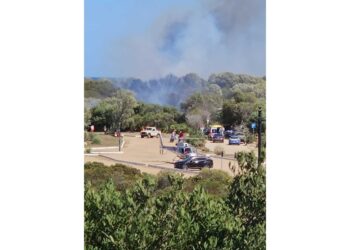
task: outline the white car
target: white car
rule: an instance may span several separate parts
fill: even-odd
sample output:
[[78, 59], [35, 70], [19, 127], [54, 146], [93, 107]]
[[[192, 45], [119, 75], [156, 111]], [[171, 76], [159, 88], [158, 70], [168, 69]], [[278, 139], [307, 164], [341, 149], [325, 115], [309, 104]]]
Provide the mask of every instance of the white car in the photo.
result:
[[140, 132], [141, 138], [148, 137], [159, 137], [161, 135], [161, 131], [157, 130], [156, 127], [147, 127], [145, 128]]

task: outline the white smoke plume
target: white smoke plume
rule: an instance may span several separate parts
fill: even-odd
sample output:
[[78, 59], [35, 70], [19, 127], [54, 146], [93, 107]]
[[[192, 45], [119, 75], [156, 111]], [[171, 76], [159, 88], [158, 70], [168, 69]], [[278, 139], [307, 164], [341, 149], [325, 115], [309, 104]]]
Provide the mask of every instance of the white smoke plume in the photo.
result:
[[212, 73], [226, 71], [261, 76], [265, 75], [265, 0], [207, 0], [197, 9], [188, 10], [174, 9], [160, 16], [146, 33], [125, 37], [116, 41], [110, 51], [112, 55], [112, 66], [116, 77], [135, 77], [146, 79], [162, 77], [171, 73], [179, 76], [192, 72], [206, 78]]

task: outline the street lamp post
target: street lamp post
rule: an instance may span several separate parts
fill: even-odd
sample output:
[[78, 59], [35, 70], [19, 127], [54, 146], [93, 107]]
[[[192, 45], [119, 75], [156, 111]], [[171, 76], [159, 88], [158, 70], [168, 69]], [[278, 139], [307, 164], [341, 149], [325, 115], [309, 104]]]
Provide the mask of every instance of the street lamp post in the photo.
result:
[[261, 163], [261, 128], [262, 119], [261, 117], [262, 109], [260, 106], [258, 109], [258, 165], [262, 164]]

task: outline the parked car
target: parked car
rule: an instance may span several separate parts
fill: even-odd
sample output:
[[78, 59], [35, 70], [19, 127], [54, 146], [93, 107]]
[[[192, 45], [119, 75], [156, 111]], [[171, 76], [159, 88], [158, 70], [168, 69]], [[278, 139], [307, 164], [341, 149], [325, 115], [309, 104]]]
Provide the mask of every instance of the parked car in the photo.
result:
[[217, 133], [213, 135], [213, 140], [212, 138], [213, 143], [216, 142], [222, 142], [223, 144], [224, 140], [224, 136], [221, 134]]
[[161, 131], [157, 130], [157, 128], [155, 127], [147, 127], [143, 129], [142, 129], [140, 133], [141, 138], [148, 137], [159, 137], [161, 135]]
[[203, 133], [203, 134], [208, 136], [210, 132], [210, 128], [204, 128]]
[[234, 130], [225, 130], [225, 138], [230, 138], [233, 134], [234, 136]]
[[242, 132], [235, 132], [234, 135], [235, 136], [239, 137], [241, 141], [241, 142], [245, 142], [246, 140], [245, 134]]
[[205, 167], [213, 168], [213, 160], [210, 158], [206, 156], [190, 156], [182, 160], [177, 161], [174, 163], [174, 167], [177, 168], [184, 169], [193, 168], [197, 168], [201, 169]]
[[208, 138], [210, 140], [212, 140], [214, 135], [214, 134], [218, 133], [223, 134], [225, 130], [223, 126], [221, 125], [212, 125], [209, 127]]
[[241, 141], [239, 137], [237, 136], [231, 136], [229, 139], [229, 145], [240, 145]]

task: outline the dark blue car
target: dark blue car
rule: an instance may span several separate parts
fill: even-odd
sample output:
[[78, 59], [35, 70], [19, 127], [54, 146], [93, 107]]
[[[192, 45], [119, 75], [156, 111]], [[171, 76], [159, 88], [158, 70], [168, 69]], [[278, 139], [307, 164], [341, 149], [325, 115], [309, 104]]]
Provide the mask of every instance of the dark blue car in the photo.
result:
[[240, 145], [241, 143], [241, 139], [237, 136], [231, 136], [229, 139], [229, 145]]

